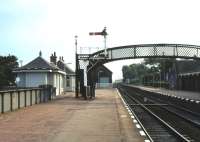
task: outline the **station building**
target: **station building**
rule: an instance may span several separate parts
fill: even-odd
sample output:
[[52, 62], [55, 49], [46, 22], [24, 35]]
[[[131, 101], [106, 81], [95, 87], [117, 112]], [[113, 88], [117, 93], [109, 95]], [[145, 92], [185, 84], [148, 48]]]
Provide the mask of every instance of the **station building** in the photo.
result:
[[63, 57], [61, 57], [57, 62], [57, 57], [55, 52], [51, 55], [50, 59], [50, 63], [47, 61], [42, 57], [42, 53], [40, 52], [38, 57], [33, 60], [27, 64], [14, 70], [13, 72], [16, 73], [17, 77], [16, 81], [17, 87], [23, 87], [21, 88], [32, 87], [37, 87], [40, 85], [51, 85], [56, 88], [56, 95], [62, 94], [63, 92], [68, 91], [74, 91], [75, 89], [75, 74], [64, 62]]
[[103, 88], [112, 87], [112, 71], [111, 71], [106, 67], [104, 65], [100, 65], [102, 66], [97, 67], [95, 74], [96, 74], [95, 78], [96, 82], [96, 88]]

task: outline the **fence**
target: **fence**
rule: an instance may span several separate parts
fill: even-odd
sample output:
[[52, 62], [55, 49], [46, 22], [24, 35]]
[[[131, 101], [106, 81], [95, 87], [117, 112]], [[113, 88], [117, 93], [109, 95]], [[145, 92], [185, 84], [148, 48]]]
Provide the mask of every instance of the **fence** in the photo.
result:
[[22, 89], [10, 90], [4, 91], [0, 91], [0, 113], [2, 113], [12, 111], [25, 107], [44, 102], [46, 102], [49, 100], [53, 99], [55, 95], [55, 89], [51, 88], [47, 88], [43, 87], [44, 88], [36, 88]]

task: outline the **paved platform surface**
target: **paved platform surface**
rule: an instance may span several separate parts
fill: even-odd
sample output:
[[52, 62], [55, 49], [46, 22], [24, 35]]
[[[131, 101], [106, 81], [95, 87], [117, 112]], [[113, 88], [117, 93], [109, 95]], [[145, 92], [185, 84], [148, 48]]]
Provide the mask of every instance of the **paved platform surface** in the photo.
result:
[[142, 86], [135, 86], [133, 87], [137, 87], [141, 89], [153, 92], [155, 92], [167, 95], [167, 94], [169, 95], [181, 97], [190, 99], [191, 100], [200, 101], [200, 92], [185, 91], [175, 90], [170, 90], [162, 88], [157, 88]]
[[127, 112], [123, 106], [121, 101], [115, 89], [111, 89], [109, 90], [97, 90], [96, 99], [91, 101], [87, 101], [79, 99], [75, 99], [73, 94], [67, 93], [56, 100], [47, 103], [41, 104], [36, 105], [15, 111], [0, 115], [0, 142], [140, 142], [145, 140], [140, 136], [137, 128], [133, 125], [132, 121]]

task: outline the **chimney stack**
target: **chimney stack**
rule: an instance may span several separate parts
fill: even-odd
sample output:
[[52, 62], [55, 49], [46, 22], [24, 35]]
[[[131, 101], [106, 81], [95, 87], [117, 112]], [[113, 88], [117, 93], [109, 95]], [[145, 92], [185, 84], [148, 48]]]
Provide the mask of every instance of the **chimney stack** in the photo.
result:
[[54, 54], [53, 53], [50, 57], [50, 62], [55, 64], [56, 66], [57, 62], [57, 58], [56, 53], [55, 51]]

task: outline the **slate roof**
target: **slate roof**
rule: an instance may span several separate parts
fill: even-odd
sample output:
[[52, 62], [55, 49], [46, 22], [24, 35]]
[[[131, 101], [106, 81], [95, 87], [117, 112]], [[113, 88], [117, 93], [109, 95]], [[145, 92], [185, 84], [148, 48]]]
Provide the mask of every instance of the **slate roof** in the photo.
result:
[[14, 70], [14, 71], [27, 70], [59, 70], [59, 68], [53, 64], [52, 64], [48, 62], [40, 56], [38, 57], [29, 63], [21, 67]]
[[106, 67], [107, 66], [101, 65], [102, 69], [103, 68], [107, 71], [112, 74], [113, 72]]
[[76, 73], [65, 64], [64, 66], [65, 68], [65, 72], [68, 74], [74, 74]]

